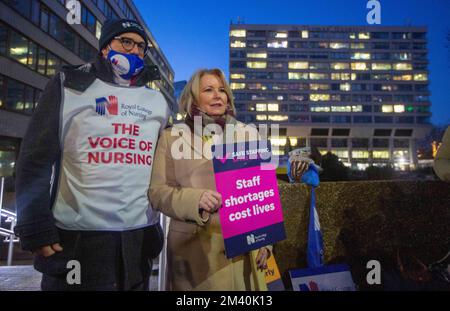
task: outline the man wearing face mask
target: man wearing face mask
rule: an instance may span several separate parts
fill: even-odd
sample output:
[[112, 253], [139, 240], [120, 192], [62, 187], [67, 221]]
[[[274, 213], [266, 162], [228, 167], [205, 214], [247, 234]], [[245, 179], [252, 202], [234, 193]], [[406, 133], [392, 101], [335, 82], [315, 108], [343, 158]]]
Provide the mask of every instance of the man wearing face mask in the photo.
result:
[[95, 62], [79, 66], [66, 67], [49, 82], [40, 99], [22, 143], [17, 167], [16, 192], [18, 219], [15, 234], [20, 237], [22, 248], [35, 254], [34, 267], [43, 274], [41, 285], [43, 290], [144, 290], [148, 288], [148, 281], [151, 270], [151, 259], [156, 257], [162, 248], [163, 238], [158, 215], [151, 207], [147, 194], [152, 168], [154, 152], [160, 132], [166, 126], [170, 111], [164, 98], [160, 93], [145, 86], [149, 81], [159, 79], [158, 67], [145, 66], [143, 60], [148, 50], [147, 36], [142, 26], [131, 20], [110, 20], [104, 24], [99, 42], [100, 51]]

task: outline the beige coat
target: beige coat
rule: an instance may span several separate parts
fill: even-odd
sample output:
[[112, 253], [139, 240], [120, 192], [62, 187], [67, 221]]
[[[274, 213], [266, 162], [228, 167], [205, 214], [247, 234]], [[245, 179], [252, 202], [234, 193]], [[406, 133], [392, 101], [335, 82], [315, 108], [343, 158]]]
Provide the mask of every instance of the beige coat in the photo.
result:
[[[159, 140], [155, 155], [149, 195], [153, 207], [171, 218], [168, 235], [167, 256], [168, 290], [265, 290], [264, 273], [256, 269], [250, 258], [256, 256], [256, 251], [231, 259], [226, 259], [218, 212], [206, 219], [202, 219], [199, 214], [199, 201], [202, 194], [207, 189], [216, 190], [213, 168], [210, 151], [212, 143], [211, 139], [204, 141], [199, 137], [200, 144], [191, 143], [192, 135], [180, 134], [171, 135], [172, 127], [164, 131]], [[186, 146], [192, 159], [174, 159], [171, 152], [172, 148], [182, 150], [181, 144]], [[238, 122], [237, 127], [238, 134], [246, 130], [258, 134], [255, 129]], [[201, 150], [202, 146], [206, 156], [202, 156]]]
[[446, 131], [442, 140], [442, 144], [438, 150], [434, 162], [434, 169], [439, 178], [445, 181], [450, 182], [450, 125]]

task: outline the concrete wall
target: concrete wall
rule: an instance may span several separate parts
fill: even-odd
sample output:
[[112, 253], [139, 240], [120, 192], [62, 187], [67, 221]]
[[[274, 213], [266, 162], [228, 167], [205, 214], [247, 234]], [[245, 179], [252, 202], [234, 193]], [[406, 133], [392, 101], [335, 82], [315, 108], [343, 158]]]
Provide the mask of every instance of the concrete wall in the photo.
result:
[[[323, 235], [326, 263], [346, 263], [351, 266], [354, 279], [361, 289], [367, 289], [366, 276], [367, 272], [366, 263], [372, 259], [379, 260], [383, 269], [395, 267], [397, 252], [400, 248], [410, 248], [419, 259], [428, 264], [444, 256], [450, 249], [450, 184], [436, 181], [369, 181], [365, 182], [333, 182], [321, 183], [317, 191], [317, 207]], [[279, 187], [283, 209], [287, 239], [274, 245], [274, 253], [286, 286], [291, 286], [288, 274], [289, 268], [306, 268], [307, 231], [309, 219], [310, 195], [309, 189], [305, 185], [280, 183]]]

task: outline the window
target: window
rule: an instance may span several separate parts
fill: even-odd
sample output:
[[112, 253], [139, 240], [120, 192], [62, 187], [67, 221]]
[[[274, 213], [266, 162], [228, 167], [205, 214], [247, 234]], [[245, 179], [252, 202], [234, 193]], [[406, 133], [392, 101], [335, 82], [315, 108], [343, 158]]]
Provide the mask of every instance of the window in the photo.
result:
[[350, 83], [342, 83], [344, 84], [340, 84], [340, 91], [350, 91], [351, 87]]
[[329, 67], [328, 63], [310, 63], [309, 69], [316, 70], [328, 70], [329, 68]]
[[352, 153], [352, 158], [357, 159], [368, 159], [369, 157], [369, 152], [364, 150], [364, 151], [353, 150]]
[[417, 81], [427, 81], [428, 79], [428, 75], [425, 73], [421, 73], [417, 74], [414, 74], [414, 80]]
[[328, 84], [310, 84], [309, 86], [310, 90], [316, 90], [314, 91], [321, 90], [328, 90], [330, 89], [330, 85]]
[[308, 38], [309, 38], [309, 34], [308, 30], [303, 30], [301, 33], [301, 37], [305, 39]]
[[231, 82], [230, 87], [232, 90], [236, 90], [245, 89], [246, 84], [244, 83], [232, 83]]
[[7, 53], [7, 46], [8, 32], [8, 28], [5, 27], [3, 23], [0, 23], [0, 54], [4, 54], [3, 55]]
[[368, 32], [360, 32], [358, 35], [358, 39], [370, 39], [370, 33]]
[[310, 141], [310, 145], [313, 147], [327, 147], [327, 139], [325, 138], [311, 138]]
[[364, 43], [351, 43], [351, 49], [364, 49], [366, 48], [366, 44]]
[[383, 116], [375, 116], [374, 118], [374, 122], [377, 123], [393, 123], [393, 117]]
[[245, 74], [237, 73], [232, 73], [231, 75], [231, 79], [245, 79]]
[[288, 75], [288, 79], [293, 80], [298, 80], [302, 79], [307, 80], [308, 78], [308, 73], [289, 72]]
[[247, 68], [258, 69], [265, 69], [267, 67], [267, 63], [265, 62], [247, 62]]
[[373, 32], [371, 33], [372, 39], [389, 39], [389, 33], [387, 32]]
[[267, 47], [270, 48], [287, 48], [288, 46], [288, 41], [271, 41], [267, 43]]
[[405, 106], [403, 105], [396, 105], [392, 106], [394, 107], [394, 112], [397, 113], [404, 113], [405, 111]]
[[412, 70], [412, 65], [409, 63], [396, 63], [394, 64], [393, 65], [393, 69], [396, 70]]
[[331, 111], [334, 112], [351, 112], [352, 110], [351, 106], [331, 106]]
[[23, 111], [24, 105], [23, 99], [24, 91], [24, 84], [21, 83], [15, 80], [9, 79], [8, 78], [7, 85], [7, 90], [5, 104], [6, 104], [5, 108], [12, 110]]
[[338, 116], [332, 116], [332, 122], [335, 123], [351, 123], [351, 116], [347, 115], [342, 116], [342, 115]]
[[236, 40], [235, 41], [231, 41], [230, 43], [230, 47], [235, 48], [244, 48], [246, 47], [246, 43], [242, 41]]
[[367, 70], [369, 69], [366, 63], [356, 62], [358, 63], [351, 63], [351, 69], [354, 70]]
[[256, 120], [259, 121], [266, 121], [267, 119], [267, 115], [256, 115]]
[[392, 33], [392, 39], [411, 39], [411, 33], [405, 32], [396, 32]]
[[247, 53], [247, 58], [267, 58], [267, 53]]
[[308, 62], [289, 62], [288, 67], [290, 69], [308, 69], [309, 67], [309, 66]]
[[[335, 138], [331, 139], [331, 147], [336, 148], [347, 148], [348, 146], [348, 139], [342, 138]], [[348, 154], [347, 155], [348, 157]]]
[[310, 101], [329, 101], [330, 99], [330, 95], [328, 94], [311, 94], [309, 95], [310, 97]]
[[388, 150], [376, 150], [372, 152], [372, 155], [374, 159], [388, 159], [390, 158], [390, 154]]
[[246, 31], [245, 29], [239, 30], [241, 29], [235, 29], [230, 31], [230, 37], [242, 37], [240, 38], [244, 37], [245, 39], [246, 35]]
[[391, 64], [387, 63], [372, 63], [372, 70], [391, 70]]
[[372, 123], [372, 117], [370, 116], [354, 116], [353, 118], [353, 122], [356, 123]]
[[373, 147], [376, 148], [388, 148], [389, 146], [389, 139], [375, 138], [374, 138], [372, 142]]
[[333, 49], [347, 49], [349, 48], [349, 44], [348, 43], [336, 42], [331, 42], [330, 44], [330, 48]]
[[11, 31], [11, 37], [9, 50], [9, 54], [11, 58], [16, 60], [25, 65], [27, 65], [28, 59], [28, 41], [26, 38], [14, 31]]
[[411, 81], [412, 79], [412, 75], [410, 74], [407, 74], [403, 75], [394, 75], [393, 78], [394, 81]]
[[330, 107], [328, 106], [312, 106], [314, 107], [310, 107], [311, 112], [330, 112]]
[[324, 73], [310, 73], [309, 76], [311, 80], [318, 80], [325, 79], [329, 79], [329, 75]]
[[371, 58], [371, 54], [369, 53], [353, 53], [351, 57], [351, 59], [358, 60], [370, 60]]
[[288, 116], [286, 115], [269, 115], [268, 118], [269, 121], [286, 121], [288, 120]]
[[350, 67], [349, 63], [331, 63], [331, 69], [336, 70], [343, 70], [350, 69]]

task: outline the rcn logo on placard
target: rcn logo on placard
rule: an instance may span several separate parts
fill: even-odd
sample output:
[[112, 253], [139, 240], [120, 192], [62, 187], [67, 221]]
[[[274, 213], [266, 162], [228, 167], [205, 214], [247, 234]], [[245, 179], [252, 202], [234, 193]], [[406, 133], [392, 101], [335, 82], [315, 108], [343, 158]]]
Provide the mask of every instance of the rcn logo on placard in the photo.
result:
[[254, 234], [251, 234], [246, 236], [247, 240], [247, 244], [250, 245], [254, 244], [256, 241], [255, 242], [255, 238]]
[[107, 100], [105, 97], [97, 98], [96, 101], [96, 113], [97, 113], [102, 116], [106, 114], [107, 115], [118, 115], [118, 100], [116, 96], [111, 95], [110, 97], [109, 95]]

